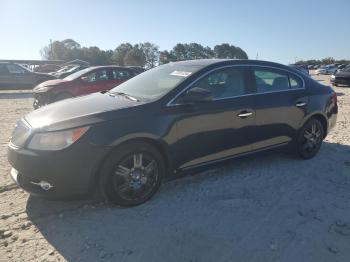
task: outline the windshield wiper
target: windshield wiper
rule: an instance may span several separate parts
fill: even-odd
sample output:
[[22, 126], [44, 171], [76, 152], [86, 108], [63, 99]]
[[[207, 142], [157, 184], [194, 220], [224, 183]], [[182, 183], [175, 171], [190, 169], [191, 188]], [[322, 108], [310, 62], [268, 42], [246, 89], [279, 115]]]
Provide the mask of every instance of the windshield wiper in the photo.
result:
[[108, 92], [109, 95], [114, 96], [119, 95], [124, 97], [132, 101], [136, 101], [139, 102], [139, 99], [136, 98], [125, 93], [121, 92], [115, 92], [111, 93], [113, 92]]

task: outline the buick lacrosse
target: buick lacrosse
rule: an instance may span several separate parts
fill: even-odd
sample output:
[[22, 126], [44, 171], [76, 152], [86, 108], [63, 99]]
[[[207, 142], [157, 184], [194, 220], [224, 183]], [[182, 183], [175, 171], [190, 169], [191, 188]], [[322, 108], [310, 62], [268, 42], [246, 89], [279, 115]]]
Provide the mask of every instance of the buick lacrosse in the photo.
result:
[[303, 159], [309, 159], [317, 154], [326, 135], [336, 123], [337, 111], [337, 96], [331, 87], [322, 85], [296, 69], [276, 63], [250, 60], [223, 60], [209, 59], [169, 63], [147, 71], [125, 82], [112, 90], [69, 99], [51, 104], [27, 115], [17, 123], [9, 144], [8, 159], [12, 167], [11, 176], [18, 185], [30, 193], [56, 198], [91, 193], [99, 189], [110, 202], [124, 206], [131, 206], [140, 204], [151, 198], [159, 188], [163, 179], [179, 172], [240, 156], [278, 147], [287, 146]]

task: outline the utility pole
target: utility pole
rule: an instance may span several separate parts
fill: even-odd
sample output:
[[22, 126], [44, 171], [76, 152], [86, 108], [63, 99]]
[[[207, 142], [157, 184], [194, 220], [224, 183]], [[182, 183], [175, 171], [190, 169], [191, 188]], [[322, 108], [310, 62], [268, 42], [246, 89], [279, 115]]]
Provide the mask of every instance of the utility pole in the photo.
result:
[[53, 54], [52, 41], [52, 39], [50, 39], [50, 54], [49, 59], [52, 58]]

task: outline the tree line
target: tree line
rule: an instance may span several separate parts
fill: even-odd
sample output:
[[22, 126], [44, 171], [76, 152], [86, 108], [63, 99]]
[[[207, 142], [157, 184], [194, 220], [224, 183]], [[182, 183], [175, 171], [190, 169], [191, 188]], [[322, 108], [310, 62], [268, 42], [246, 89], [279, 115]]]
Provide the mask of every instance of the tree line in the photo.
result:
[[350, 60], [343, 59], [337, 60], [332, 57], [328, 57], [318, 60], [314, 59], [308, 60], [300, 60], [296, 62], [296, 64], [303, 65], [326, 65], [338, 63], [339, 64], [350, 64]]
[[122, 43], [113, 50], [102, 50], [96, 46], [90, 47], [83, 47], [78, 43], [72, 39], [66, 39], [62, 41], [54, 41], [40, 50], [41, 55], [43, 59], [52, 60], [59, 60], [70, 61], [76, 59], [80, 59], [88, 62], [92, 65], [99, 65], [116, 64], [122, 66], [138, 66], [148, 68], [152, 68], [159, 64], [163, 64], [175, 61], [187, 60], [194, 59], [213, 58], [244, 59], [248, 59], [246, 52], [239, 47], [225, 43], [217, 45], [213, 48], [196, 43], [178, 43], [170, 50], [164, 50], [160, 51], [158, 45], [148, 42], [146, 42], [133, 45], [129, 43]]

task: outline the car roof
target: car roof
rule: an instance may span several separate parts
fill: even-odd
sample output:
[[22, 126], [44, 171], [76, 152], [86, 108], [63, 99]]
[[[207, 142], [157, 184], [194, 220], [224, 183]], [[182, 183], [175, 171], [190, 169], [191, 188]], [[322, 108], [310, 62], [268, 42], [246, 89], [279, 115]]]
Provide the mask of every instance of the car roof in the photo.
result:
[[106, 65], [104, 66], [95, 66], [87, 67], [92, 70], [94, 69], [105, 68], [113, 68], [126, 69], [130, 69], [130, 68], [122, 66], [112, 65]]
[[288, 70], [292, 70], [297, 72], [299, 71], [295, 69], [285, 65], [273, 62], [260, 60], [240, 59], [200, 59], [196, 60], [190, 60], [174, 62], [170, 62], [176, 65], [187, 66], [196, 66], [204, 68], [205, 67], [213, 65], [223, 65], [221, 66], [228, 65], [258, 65], [265, 66], [276, 67]]

